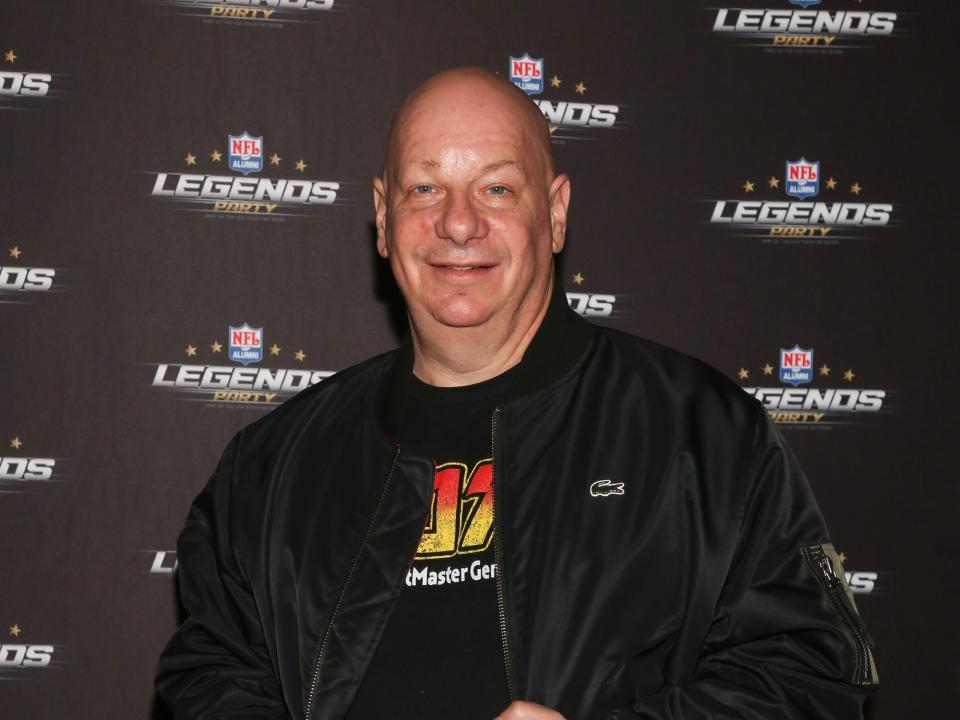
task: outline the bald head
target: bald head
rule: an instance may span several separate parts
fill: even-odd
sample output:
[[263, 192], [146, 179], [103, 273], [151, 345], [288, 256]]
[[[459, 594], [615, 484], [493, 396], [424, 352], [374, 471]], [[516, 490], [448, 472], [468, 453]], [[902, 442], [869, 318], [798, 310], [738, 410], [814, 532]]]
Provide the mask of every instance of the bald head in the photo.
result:
[[508, 124], [516, 131], [537, 167], [529, 170], [542, 172], [545, 185], [549, 185], [556, 173], [548, 124], [536, 104], [521, 90], [512, 83], [493, 73], [481, 68], [465, 67], [442, 71], [429, 78], [411, 92], [395, 114], [390, 126], [385, 163], [384, 178], [388, 185], [410, 137], [410, 127], [420, 127], [427, 123], [442, 131], [450, 133], [476, 133], [478, 137], [500, 125]]
[[480, 381], [493, 366], [498, 373], [518, 361], [550, 303], [554, 274], [553, 255], [563, 249], [570, 192], [569, 177], [555, 173], [548, 126], [538, 107], [520, 89], [484, 70], [466, 68], [446, 71], [430, 78], [409, 96], [395, 116], [390, 132], [384, 176], [373, 180], [378, 253], [388, 261], [407, 304], [414, 339], [415, 373], [425, 369], [420, 363], [440, 362], [450, 384]]

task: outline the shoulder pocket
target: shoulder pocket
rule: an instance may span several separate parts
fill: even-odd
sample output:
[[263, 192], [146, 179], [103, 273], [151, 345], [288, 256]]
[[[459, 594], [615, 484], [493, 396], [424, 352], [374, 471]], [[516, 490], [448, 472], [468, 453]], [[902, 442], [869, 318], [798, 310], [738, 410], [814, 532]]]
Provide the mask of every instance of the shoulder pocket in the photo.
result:
[[853, 595], [846, 581], [842, 565], [831, 543], [801, 546], [801, 552], [805, 565], [813, 575], [826, 596], [831, 606], [840, 618], [851, 635], [857, 654], [857, 661], [853, 683], [866, 686], [878, 684], [879, 678], [872, 652], [873, 642], [857, 610]]

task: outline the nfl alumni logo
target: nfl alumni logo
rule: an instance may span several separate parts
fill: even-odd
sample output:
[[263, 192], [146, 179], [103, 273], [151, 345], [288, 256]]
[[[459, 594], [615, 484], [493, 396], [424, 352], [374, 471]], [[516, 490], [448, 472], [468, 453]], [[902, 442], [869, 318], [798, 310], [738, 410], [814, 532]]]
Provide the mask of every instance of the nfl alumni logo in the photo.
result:
[[245, 365], [261, 361], [263, 354], [263, 327], [254, 328], [245, 322], [242, 326], [238, 327], [229, 326], [229, 336], [228, 351], [230, 360]]
[[797, 5], [805, 9], [811, 6], [820, 4], [821, 0], [788, 0], [792, 4]]
[[796, 345], [790, 349], [780, 348], [780, 381], [795, 387], [804, 384], [812, 382], [813, 376], [813, 349], [803, 349]]
[[263, 168], [263, 137], [254, 137], [246, 132], [238, 136], [228, 135], [228, 165], [231, 170], [242, 173], [246, 175], [252, 172], [260, 172]]
[[820, 162], [810, 162], [802, 157], [797, 161], [786, 161], [786, 187], [785, 191], [788, 196], [804, 199], [816, 196], [819, 190], [819, 172]]
[[543, 58], [533, 58], [526, 52], [522, 57], [510, 57], [510, 80], [529, 95], [542, 94], [544, 85], [543, 64]]

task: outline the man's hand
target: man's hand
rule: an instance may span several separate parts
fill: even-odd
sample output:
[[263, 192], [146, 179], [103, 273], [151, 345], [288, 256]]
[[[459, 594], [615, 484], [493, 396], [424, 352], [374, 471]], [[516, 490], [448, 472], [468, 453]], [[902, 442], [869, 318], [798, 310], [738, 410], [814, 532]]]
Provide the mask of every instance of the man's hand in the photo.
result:
[[493, 720], [565, 720], [564, 716], [554, 710], [538, 704], [524, 701], [514, 701], [505, 711], [498, 716]]

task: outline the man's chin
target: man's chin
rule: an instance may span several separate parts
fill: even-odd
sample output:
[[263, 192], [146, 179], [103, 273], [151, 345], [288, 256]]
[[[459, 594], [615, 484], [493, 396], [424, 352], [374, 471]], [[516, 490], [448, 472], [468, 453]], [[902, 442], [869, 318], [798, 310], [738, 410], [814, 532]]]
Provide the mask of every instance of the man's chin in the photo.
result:
[[453, 305], [436, 309], [432, 314], [434, 320], [441, 325], [451, 328], [475, 328], [484, 325], [490, 318], [490, 309], [484, 306], [480, 307], [471, 304], [457, 303]]

